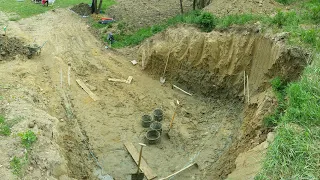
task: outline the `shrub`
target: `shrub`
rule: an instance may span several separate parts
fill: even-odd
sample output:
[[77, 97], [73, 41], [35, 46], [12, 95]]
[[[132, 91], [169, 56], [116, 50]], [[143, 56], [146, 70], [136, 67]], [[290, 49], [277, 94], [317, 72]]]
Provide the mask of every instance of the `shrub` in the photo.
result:
[[201, 29], [204, 31], [208, 32], [212, 31], [215, 27], [217, 23], [217, 18], [213, 15], [211, 13], [205, 12], [203, 13], [199, 16], [198, 17], [197, 24], [199, 24]]

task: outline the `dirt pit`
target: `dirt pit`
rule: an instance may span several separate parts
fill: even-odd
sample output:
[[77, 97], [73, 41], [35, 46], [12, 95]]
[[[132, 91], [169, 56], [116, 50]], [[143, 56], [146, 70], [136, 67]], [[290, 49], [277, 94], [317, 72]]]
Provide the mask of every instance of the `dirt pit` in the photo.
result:
[[89, 5], [84, 3], [81, 3], [71, 8], [71, 10], [78, 14], [82, 16], [89, 16], [91, 13], [91, 9]]
[[[210, 143], [216, 144], [224, 142], [226, 147], [210, 154], [217, 149], [211, 146], [205, 148], [200, 153], [202, 157], [198, 157], [194, 160], [199, 164], [199, 172], [193, 172], [195, 179], [224, 179], [235, 167], [235, 160], [238, 154], [264, 141], [266, 137], [267, 130], [262, 128], [262, 119], [277, 105], [271, 92], [270, 81], [276, 76], [288, 82], [297, 79], [306, 65], [309, 55], [301, 48], [285, 46], [283, 34], [269, 35], [259, 33], [255, 28], [250, 29], [233, 29], [223, 32], [214, 31], [210, 33], [203, 33], [193, 27], [182, 27], [170, 29], [147, 40], [141, 45], [138, 52], [141, 65], [144, 70], [156, 77], [165, 76], [168, 83], [177, 85], [187, 92], [205, 97], [209, 100], [208, 104], [217, 104], [216, 102], [223, 101], [224, 105], [220, 104], [219, 109], [226, 107], [240, 107], [236, 109], [230, 109], [219, 117], [213, 116], [203, 125], [209, 127], [217, 120], [215, 127], [228, 127], [225, 123], [229, 121], [234, 123], [228, 137], [220, 138], [216, 135], [210, 138]], [[197, 142], [203, 142], [205, 138], [198, 137], [194, 138], [185, 138], [174, 143], [179, 143], [191, 145]], [[220, 111], [210, 107], [207, 113], [211, 115]], [[195, 135], [202, 130], [192, 131], [188, 130], [188, 134]], [[239, 118], [232, 118], [231, 113], [237, 113]], [[216, 131], [208, 129], [209, 134]], [[197, 115], [195, 119], [199, 120], [201, 116]], [[244, 89], [244, 78], [247, 84]], [[218, 129], [219, 134], [224, 130]], [[191, 152], [191, 149], [184, 152]], [[178, 134], [183, 132], [179, 130]]]
[[2, 35], [0, 35], [0, 60], [6, 59], [10, 59], [15, 56], [19, 54], [20, 55], [27, 55], [28, 53], [29, 52], [27, 47], [25, 46], [23, 41], [15, 37], [10, 37]]
[[[49, 178], [62, 179], [68, 177], [76, 179], [98, 179], [97, 176], [112, 177], [116, 179], [127, 179], [137, 171], [137, 166], [124, 146], [125, 142], [131, 142], [138, 151], [140, 142], [144, 142], [147, 129], [141, 126], [141, 117], [146, 114], [151, 114], [157, 108], [161, 108], [165, 114], [162, 123], [163, 131], [168, 130], [169, 123], [176, 108], [174, 102], [179, 99], [180, 103], [168, 140], [163, 133], [160, 143], [144, 148], [143, 157], [158, 178], [165, 177], [196, 161], [197, 165], [174, 177], [179, 180], [190, 179], [221, 179], [231, 172], [238, 152], [232, 148], [238, 147], [239, 151], [260, 142], [261, 119], [276, 104], [271, 95], [264, 93], [270, 87], [269, 80], [278, 75], [290, 80], [298, 77], [306, 63], [306, 54], [299, 49], [286, 48], [282, 40], [250, 31], [237, 31], [204, 33], [189, 27], [181, 27], [171, 29], [145, 41], [140, 47], [137, 59], [145, 71], [141, 71], [141, 66], [133, 66], [129, 59], [122, 55], [104, 48], [104, 45], [91, 34], [84, 21], [81, 21], [79, 16], [67, 10], [57, 9], [56, 12], [47, 12], [47, 16], [39, 15], [16, 23], [14, 31], [9, 32], [37, 38], [39, 42], [48, 41], [41, 54], [30, 61], [17, 60], [0, 62], [0, 82], [6, 82], [7, 86], [0, 86], [2, 99], [1, 104], [8, 119], [15, 112], [10, 110], [17, 106], [16, 101], [24, 100], [49, 114], [45, 119], [48, 126], [44, 126], [40, 133], [44, 133], [34, 145], [34, 150], [30, 157], [36, 159], [38, 152], [47, 152], [45, 143], [51, 143], [54, 152], [61, 158], [59, 162], [62, 166], [54, 166], [55, 162], [51, 159], [40, 161], [35, 165], [29, 163], [25, 176], [33, 178], [34, 169]], [[27, 114], [26, 122], [17, 125], [17, 132], [27, 130], [26, 123], [37, 118], [26, 110], [36, 111], [31, 107], [22, 103], [22, 115]], [[250, 102], [243, 100], [243, 70], [249, 76]], [[94, 101], [75, 81], [80, 79], [100, 100]], [[3, 161], [7, 167], [0, 170], [9, 175], [11, 170], [8, 162], [15, 154], [7, 154]], [[108, 78], [127, 79], [129, 75], [134, 77], [131, 84], [109, 81]], [[167, 60], [166, 83], [163, 85], [158, 81], [163, 72]], [[16, 143], [11, 149], [19, 145], [19, 139], [9, 136], [3, 137], [5, 143], [11, 140]], [[189, 96], [176, 89], [172, 89], [172, 83], [193, 94]], [[67, 77], [69, 64], [71, 65], [70, 86]], [[243, 146], [235, 146], [243, 139], [249, 140]], [[50, 136], [50, 127], [58, 132]], [[45, 26], [49, 20], [53, 26]], [[8, 175], [5, 179], [13, 179]], [[6, 147], [2, 144], [1, 150]], [[53, 33], [45, 34], [44, 31]]]

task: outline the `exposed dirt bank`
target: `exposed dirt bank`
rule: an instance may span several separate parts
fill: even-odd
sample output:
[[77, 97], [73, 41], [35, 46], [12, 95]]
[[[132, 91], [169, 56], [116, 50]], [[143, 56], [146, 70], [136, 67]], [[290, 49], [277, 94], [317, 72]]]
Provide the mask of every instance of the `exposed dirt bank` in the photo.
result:
[[[233, 144], [209, 169], [211, 169], [208, 176], [216, 179], [225, 178], [235, 167], [235, 160], [238, 154], [255, 146], [265, 140], [268, 130], [262, 128], [262, 120], [267, 114], [271, 113], [273, 109], [277, 104], [270, 88], [270, 80], [278, 76], [287, 81], [291, 81], [297, 79], [306, 65], [309, 57], [308, 53], [297, 47], [286, 47], [281, 35], [272, 36], [258, 33], [254, 30], [236, 29], [230, 30], [226, 32], [219, 32], [203, 33], [194, 28], [186, 27], [179, 27], [170, 29], [147, 40], [139, 47], [139, 61], [145, 71], [157, 77], [162, 76], [167, 60], [166, 81], [179, 85], [189, 92], [201, 94], [206, 97], [211, 97], [227, 99], [240, 99], [245, 100], [244, 111], [243, 110], [244, 117], [241, 129], [238, 130], [239, 135], [237, 139]], [[244, 95], [244, 72], [248, 75], [250, 95], [250, 102]]]

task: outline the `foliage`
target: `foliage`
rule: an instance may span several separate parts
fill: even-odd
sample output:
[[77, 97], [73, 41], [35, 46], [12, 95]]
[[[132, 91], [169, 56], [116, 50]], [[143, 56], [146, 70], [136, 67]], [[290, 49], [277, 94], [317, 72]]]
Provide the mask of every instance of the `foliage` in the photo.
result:
[[23, 164], [21, 159], [15, 156], [14, 157], [10, 162], [10, 166], [12, 170], [12, 172], [14, 175], [21, 176], [21, 172]]
[[241, 25], [245, 24], [249, 22], [251, 22], [255, 20], [258, 20], [260, 16], [255, 15], [251, 14], [238, 14], [234, 15], [228, 15], [220, 18], [217, 27], [220, 28], [227, 28], [234, 24]]
[[278, 102], [278, 106], [277, 107], [272, 114], [268, 116], [263, 119], [263, 122], [266, 127], [272, 127], [276, 126], [279, 122], [283, 114], [286, 109], [286, 103], [285, 99], [286, 93], [285, 91], [286, 87], [286, 83], [279, 77], [275, 77], [271, 82], [272, 87], [273, 91], [276, 96]]
[[29, 130], [23, 133], [21, 133], [17, 134], [21, 137], [21, 143], [26, 147], [24, 148], [29, 149], [33, 143], [37, 140], [37, 138], [33, 131]]
[[197, 23], [203, 31], [208, 32], [212, 31], [216, 26], [217, 22], [217, 18], [212, 14], [208, 12], [203, 12], [199, 17], [198, 15]]
[[[279, 116], [277, 121], [278, 125], [276, 138], [269, 148], [263, 169], [256, 179], [317, 179], [320, 175], [319, 166], [320, 152], [320, 84], [318, 83], [320, 80], [320, 68], [316, 66], [310, 66], [306, 68], [300, 81], [292, 83], [286, 86], [285, 91], [287, 100], [285, 104], [286, 109]], [[282, 83], [276, 79], [272, 84], [275, 89], [283, 89]]]
[[11, 133], [11, 129], [9, 125], [7, 123], [4, 116], [0, 114], [0, 135], [9, 136]]
[[287, 5], [291, 4], [297, 1], [298, 0], [276, 0], [277, 2]]

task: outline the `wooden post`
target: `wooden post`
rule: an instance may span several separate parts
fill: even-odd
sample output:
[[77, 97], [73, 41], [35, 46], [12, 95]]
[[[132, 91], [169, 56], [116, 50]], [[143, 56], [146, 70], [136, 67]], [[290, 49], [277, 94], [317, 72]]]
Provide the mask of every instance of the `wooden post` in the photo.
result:
[[247, 100], [249, 105], [250, 101], [249, 88], [249, 79], [247, 74], [247, 95], [248, 99]]

